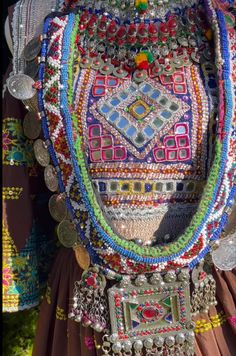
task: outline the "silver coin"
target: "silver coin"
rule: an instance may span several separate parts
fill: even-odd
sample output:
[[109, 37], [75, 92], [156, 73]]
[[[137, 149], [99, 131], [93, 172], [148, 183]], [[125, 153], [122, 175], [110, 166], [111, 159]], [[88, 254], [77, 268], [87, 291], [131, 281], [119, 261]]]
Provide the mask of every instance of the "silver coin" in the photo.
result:
[[62, 245], [69, 248], [74, 246], [77, 242], [77, 232], [73, 223], [68, 220], [64, 220], [58, 225], [57, 230], [58, 238]]
[[219, 247], [212, 252], [212, 259], [215, 266], [221, 270], [227, 271], [231, 270], [236, 267], [236, 234], [227, 237], [221, 240], [220, 239]]
[[48, 166], [50, 162], [50, 156], [43, 140], [39, 139], [37, 139], [34, 143], [33, 147], [34, 151], [35, 157], [39, 164], [44, 167]]
[[25, 68], [24, 73], [30, 77], [34, 79], [36, 77], [37, 77], [38, 72], [39, 68], [38, 63], [35, 61], [30, 61], [32, 62], [28, 62]]
[[23, 51], [23, 56], [26, 61], [31, 61], [36, 58], [39, 54], [41, 49], [41, 43], [39, 38], [37, 37], [36, 37], [31, 40], [30, 40], [26, 46]]
[[36, 94], [36, 90], [33, 86], [34, 82], [35, 83], [33, 79], [27, 75], [23, 74], [17, 74], [8, 78], [6, 82], [7, 84], [8, 89], [11, 95], [17, 99], [22, 100], [30, 99], [31, 98]]
[[38, 99], [36, 93], [32, 98], [24, 100], [22, 100], [23, 103], [28, 111], [37, 113], [39, 112], [38, 103]]
[[39, 137], [41, 130], [41, 123], [39, 119], [37, 118], [36, 113], [32, 112], [28, 112], [25, 117], [23, 123], [23, 128], [25, 136], [33, 140]]
[[49, 211], [54, 220], [55, 220], [58, 222], [60, 222], [66, 218], [67, 214], [67, 210], [66, 206], [65, 199], [62, 194], [55, 194], [50, 197], [48, 205], [49, 207]]
[[55, 168], [51, 165], [47, 165], [44, 170], [44, 175], [45, 183], [47, 187], [50, 191], [55, 192], [58, 188], [58, 183], [57, 174]]

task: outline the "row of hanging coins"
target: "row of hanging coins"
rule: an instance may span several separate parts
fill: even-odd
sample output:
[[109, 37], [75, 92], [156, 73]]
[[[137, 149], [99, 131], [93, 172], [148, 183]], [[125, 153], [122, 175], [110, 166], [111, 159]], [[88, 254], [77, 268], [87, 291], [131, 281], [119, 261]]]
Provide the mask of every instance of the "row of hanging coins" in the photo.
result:
[[87, 270], [90, 265], [90, 257], [87, 251], [84, 247], [78, 240], [78, 235], [74, 223], [70, 220], [70, 216], [66, 204], [66, 199], [65, 194], [59, 192], [58, 179], [58, 173], [50, 161], [50, 156], [48, 150], [49, 142], [41, 140], [41, 121], [39, 113], [37, 97], [37, 88], [39, 88], [38, 79], [38, 73], [40, 57], [39, 58], [42, 37], [35, 37], [28, 43], [23, 52], [22, 55], [26, 63], [24, 73], [20, 73], [10, 76], [7, 82], [8, 89], [11, 95], [17, 99], [22, 101], [28, 111], [23, 121], [23, 131], [26, 137], [34, 141], [33, 148], [36, 160], [44, 169], [44, 178], [46, 186], [50, 191], [54, 193], [50, 198], [48, 203], [49, 211], [53, 219], [58, 223], [57, 230], [58, 239], [63, 246], [74, 249], [77, 262], [82, 269]]

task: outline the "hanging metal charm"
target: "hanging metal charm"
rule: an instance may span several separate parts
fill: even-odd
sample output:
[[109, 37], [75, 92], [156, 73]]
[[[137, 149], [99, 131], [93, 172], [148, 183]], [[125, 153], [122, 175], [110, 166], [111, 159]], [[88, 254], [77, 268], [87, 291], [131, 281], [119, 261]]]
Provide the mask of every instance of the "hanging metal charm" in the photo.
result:
[[78, 322], [82, 322], [83, 326], [88, 327], [88, 326], [92, 327], [96, 331], [100, 332], [108, 328], [109, 324], [108, 319], [108, 308], [106, 295], [104, 291], [106, 284], [106, 280], [103, 274], [99, 273], [99, 268], [93, 267], [83, 273], [80, 281], [75, 283], [73, 302], [72, 310], [69, 316], [72, 319]]
[[208, 312], [209, 307], [217, 304], [215, 293], [216, 293], [216, 284], [213, 276], [205, 271], [203, 263], [194, 268], [192, 272], [192, 280], [194, 284], [194, 290], [192, 294], [191, 301], [191, 311], [193, 315], [195, 315], [201, 312]]

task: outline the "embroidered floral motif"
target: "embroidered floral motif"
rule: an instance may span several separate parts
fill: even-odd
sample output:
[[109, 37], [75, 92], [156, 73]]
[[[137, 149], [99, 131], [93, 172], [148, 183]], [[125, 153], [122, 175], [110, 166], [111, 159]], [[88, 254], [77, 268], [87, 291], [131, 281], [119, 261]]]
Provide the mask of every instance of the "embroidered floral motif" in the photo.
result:
[[67, 319], [64, 309], [59, 307], [58, 305], [56, 308], [56, 319], [61, 320], [67, 320]]
[[2, 156], [3, 164], [8, 165], [26, 165], [32, 167], [35, 163], [35, 159], [34, 157], [32, 141], [26, 138], [23, 132], [22, 124], [20, 120], [12, 118], [4, 118], [3, 121], [3, 151]]
[[2, 280], [3, 290], [7, 290], [10, 286], [12, 282], [13, 278], [13, 276], [14, 276], [12, 271], [8, 265], [4, 262], [3, 263], [2, 276]]
[[11, 312], [33, 307], [39, 303], [40, 295], [41, 290], [44, 286], [50, 261], [54, 250], [54, 242], [49, 240], [49, 236], [43, 234], [36, 221], [34, 221], [31, 233], [25, 246], [19, 253], [17, 250], [15, 244], [9, 233], [8, 229], [3, 220], [3, 229], [2, 233], [3, 241], [3, 304], [3, 312]]

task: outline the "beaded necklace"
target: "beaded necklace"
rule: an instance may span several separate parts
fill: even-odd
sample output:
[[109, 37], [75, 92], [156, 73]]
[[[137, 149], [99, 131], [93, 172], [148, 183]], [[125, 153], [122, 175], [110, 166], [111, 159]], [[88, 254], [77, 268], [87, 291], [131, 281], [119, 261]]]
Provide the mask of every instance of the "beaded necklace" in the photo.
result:
[[[67, 106], [72, 104], [67, 101], [67, 95], [72, 98], [73, 87], [68, 87], [68, 79], [72, 78], [71, 67], [64, 64], [61, 71], [62, 75], [62, 88], [60, 92], [60, 105], [62, 113], [66, 121], [66, 130], [70, 152], [77, 181], [79, 185], [82, 197], [81, 198], [89, 213], [92, 224], [99, 236], [100, 241], [103, 241], [105, 249], [109, 248], [110, 254], [114, 249], [114, 253], [118, 253], [124, 257], [133, 260], [135, 264], [139, 263], [143, 264], [143, 269], [150, 269], [150, 265], [153, 265], [153, 269], [161, 270], [165, 268], [169, 265], [172, 269], [172, 261], [176, 261], [179, 267], [187, 264], [192, 268], [209, 250], [209, 245], [205, 242], [208, 238], [204, 232], [209, 221], [208, 220], [211, 215], [216, 200], [212, 199], [208, 204], [208, 196], [217, 198], [217, 192], [221, 183], [219, 177], [222, 170], [221, 165], [225, 163], [223, 159], [219, 165], [224, 142], [221, 137], [216, 142], [216, 152], [215, 160], [212, 166], [207, 185], [204, 192], [199, 208], [190, 225], [182, 236], [175, 242], [169, 245], [167, 250], [164, 246], [157, 246], [154, 248], [141, 247], [132, 242], [127, 242], [115, 234], [104, 218], [100, 207], [93, 192], [93, 188], [86, 169], [83, 154], [82, 140], [78, 137], [74, 143], [72, 140], [72, 131], [71, 120], [77, 120], [72, 112], [72, 118]], [[74, 15], [68, 15], [69, 24], [66, 28], [65, 33], [64, 42], [61, 59], [63, 63], [70, 63], [69, 55], [67, 42], [76, 38], [76, 25], [78, 21]], [[196, 257], [196, 252], [192, 254], [192, 258], [188, 258], [186, 263], [186, 256], [192, 248], [199, 253]], [[218, 228], [210, 239], [215, 240], [220, 232]], [[201, 249], [196, 249], [196, 243], [201, 240]], [[75, 51], [76, 42], [71, 42], [70, 47]], [[221, 53], [217, 53], [219, 61]], [[230, 198], [227, 204], [230, 204]]]

